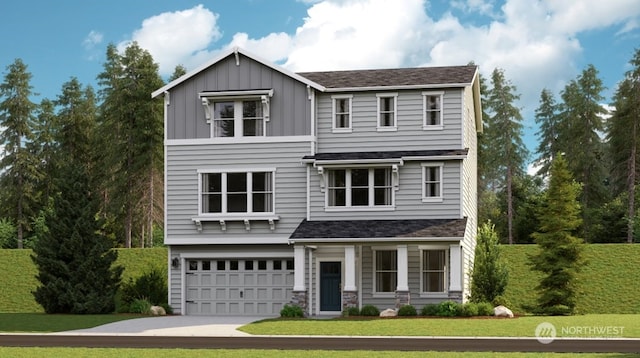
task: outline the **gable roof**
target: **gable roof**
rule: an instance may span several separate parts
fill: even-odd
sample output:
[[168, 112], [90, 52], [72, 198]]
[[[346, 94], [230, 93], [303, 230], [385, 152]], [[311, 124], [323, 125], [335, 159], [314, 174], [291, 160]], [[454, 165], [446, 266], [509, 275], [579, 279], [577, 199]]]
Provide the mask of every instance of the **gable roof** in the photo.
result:
[[322, 91], [326, 90], [323, 86], [316, 83], [311, 80], [285, 69], [257, 56], [246, 51], [238, 47], [233, 47], [223, 52], [212, 60], [189, 72], [152, 93], [152, 99], [160, 95], [210, 67], [231, 55], [236, 55], [236, 61], [239, 61], [239, 55], [243, 55], [283, 74], [299, 81], [317, 90]]
[[357, 70], [314, 72], [302, 72], [298, 74], [325, 87], [327, 91], [336, 90], [343, 90], [388, 87], [416, 88], [435, 87], [464, 87], [472, 84], [478, 70], [477, 66], [465, 66], [430, 67], [408, 68]]
[[445, 240], [460, 239], [464, 237], [467, 219], [463, 218], [460, 219], [418, 219], [396, 220], [346, 220], [312, 221], [303, 220], [290, 237], [289, 241], [309, 241], [307, 239], [314, 239], [318, 242], [339, 240], [344, 241], [374, 241], [370, 239], [392, 239], [400, 241], [421, 238], [440, 239]]

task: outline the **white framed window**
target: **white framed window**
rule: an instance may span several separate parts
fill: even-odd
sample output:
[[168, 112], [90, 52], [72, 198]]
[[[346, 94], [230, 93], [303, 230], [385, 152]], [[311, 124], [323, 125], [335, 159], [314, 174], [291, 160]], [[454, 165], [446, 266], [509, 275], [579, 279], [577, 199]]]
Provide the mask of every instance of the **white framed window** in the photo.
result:
[[235, 137], [253, 137], [266, 135], [266, 124], [269, 120], [270, 104], [270, 99], [273, 95], [273, 90], [256, 90], [254, 91], [204, 92], [199, 94], [204, 108], [206, 120], [210, 125], [210, 136], [214, 138]]
[[239, 171], [237, 172], [200, 172], [199, 177], [200, 184], [199, 186], [200, 215], [215, 214], [274, 214], [274, 171]]
[[261, 136], [265, 136], [265, 124], [263, 108], [261, 100], [249, 99], [251, 100], [242, 100], [230, 101], [226, 100], [213, 102], [213, 106], [212, 137], [238, 137]]
[[397, 93], [384, 93], [382, 94], [377, 94], [377, 101], [378, 105], [377, 116], [377, 131], [393, 131], [397, 130]]
[[423, 129], [427, 130], [440, 129], [444, 129], [443, 118], [443, 108], [442, 110], [443, 98], [444, 92], [422, 92], [423, 100]]
[[448, 291], [448, 259], [449, 253], [448, 249], [439, 247], [420, 247], [421, 257], [421, 293], [425, 295], [444, 294]]
[[379, 249], [373, 251], [374, 261], [374, 293], [395, 293], [397, 286], [397, 251], [394, 249]]
[[369, 208], [389, 208], [393, 206], [394, 196], [392, 171], [390, 167], [376, 167], [374, 168], [327, 169], [327, 178], [326, 203], [328, 208], [354, 208], [358, 209]]
[[439, 202], [443, 200], [443, 163], [422, 163], [422, 202]]
[[333, 132], [337, 133], [344, 132], [352, 132], [352, 95], [336, 95], [332, 97], [332, 128]]

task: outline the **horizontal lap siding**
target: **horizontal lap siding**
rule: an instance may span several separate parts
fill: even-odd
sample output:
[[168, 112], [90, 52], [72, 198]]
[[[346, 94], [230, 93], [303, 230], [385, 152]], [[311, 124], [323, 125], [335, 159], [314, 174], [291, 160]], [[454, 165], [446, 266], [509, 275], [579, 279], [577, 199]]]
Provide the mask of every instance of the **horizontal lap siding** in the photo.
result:
[[[244, 145], [236, 144], [185, 146], [168, 146], [167, 151], [167, 237], [173, 240], [183, 237], [196, 238], [209, 238], [238, 236], [245, 237], [249, 235], [280, 236], [288, 236], [306, 215], [306, 169], [300, 162], [301, 157], [308, 153], [310, 144], [306, 141], [297, 143], [271, 143]], [[267, 223], [258, 221], [251, 222], [251, 230], [247, 232], [243, 222], [227, 222], [227, 231], [222, 231], [218, 222], [203, 222], [203, 231], [199, 234], [191, 218], [198, 215], [198, 169], [226, 169], [240, 167], [248, 169], [255, 167], [276, 167], [275, 182], [275, 213], [281, 217], [276, 223], [274, 232], [270, 230]]]
[[395, 210], [375, 211], [353, 210], [337, 212], [325, 211], [325, 193], [320, 190], [320, 177], [316, 170], [311, 172], [311, 220], [342, 220], [346, 219], [355, 220], [380, 219], [455, 218], [460, 218], [460, 199], [461, 195], [460, 180], [460, 161], [448, 161], [444, 162], [443, 177], [444, 200], [440, 202], [422, 202], [422, 168], [419, 162], [407, 162], [399, 168], [399, 190], [395, 191]]
[[423, 100], [422, 91], [399, 91], [397, 98], [397, 131], [377, 131], [377, 99], [376, 94], [385, 92], [367, 92], [353, 93], [352, 104], [352, 133], [332, 133], [332, 101], [331, 94], [319, 94], [317, 98], [318, 152], [336, 152], [414, 150], [462, 149], [461, 137], [461, 107], [462, 89], [445, 90], [443, 108], [444, 112], [444, 130], [423, 130]]
[[240, 66], [236, 66], [234, 55], [230, 56], [175, 87], [170, 92], [170, 103], [167, 109], [167, 139], [183, 139], [206, 138], [210, 137], [210, 125], [206, 123], [204, 108], [198, 93], [208, 91], [226, 91], [268, 89], [274, 89], [274, 94], [270, 101], [270, 119], [266, 127], [266, 136], [273, 136], [309, 135], [311, 131], [311, 103], [308, 97], [306, 85], [282, 73], [243, 56], [240, 59]]

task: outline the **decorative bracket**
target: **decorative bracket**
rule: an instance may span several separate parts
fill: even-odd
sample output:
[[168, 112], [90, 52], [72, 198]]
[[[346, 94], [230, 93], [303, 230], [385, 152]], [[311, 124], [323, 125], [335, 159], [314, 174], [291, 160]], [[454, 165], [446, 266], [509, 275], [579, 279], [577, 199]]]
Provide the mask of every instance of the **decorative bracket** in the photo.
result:
[[263, 114], [265, 122], [268, 122], [270, 118], [270, 96], [265, 95], [261, 95], [261, 100], [263, 108]]
[[219, 220], [220, 226], [222, 231], [226, 231], [226, 224], [225, 220]]
[[394, 188], [396, 191], [399, 190], [399, 169], [397, 164], [393, 164], [395, 165], [392, 165], [392, 179]]
[[199, 220], [194, 220], [194, 222], [196, 226], [197, 231], [200, 233], [201, 233], [203, 229], [202, 226], [202, 222]]
[[325, 180], [325, 176], [324, 167], [320, 166], [317, 166], [317, 170], [320, 177], [319, 180], [320, 184], [320, 188], [321, 192], [325, 192], [325, 184], [326, 186]]
[[270, 219], [268, 220], [270, 228], [271, 231], [275, 230], [275, 223], [274, 219]]
[[250, 231], [250, 220], [248, 219], [243, 219], [246, 231]]
[[234, 51], [235, 58], [236, 64], [236, 66], [239, 66], [240, 64], [239, 52], [237, 46]]
[[209, 101], [209, 99], [205, 97], [203, 97], [202, 100], [202, 104], [204, 108], [205, 117], [209, 122], [211, 119], [211, 109]]

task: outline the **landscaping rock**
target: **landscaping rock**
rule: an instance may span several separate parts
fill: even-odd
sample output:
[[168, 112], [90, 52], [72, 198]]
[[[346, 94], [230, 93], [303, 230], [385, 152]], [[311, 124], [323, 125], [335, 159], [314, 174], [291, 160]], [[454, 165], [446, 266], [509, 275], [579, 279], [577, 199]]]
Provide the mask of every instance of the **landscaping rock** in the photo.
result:
[[380, 317], [396, 317], [397, 315], [397, 311], [394, 309], [388, 308], [390, 309], [386, 309], [380, 313]]
[[162, 316], [166, 315], [166, 313], [165, 309], [161, 306], [151, 306], [150, 311], [151, 315], [158, 316]]
[[494, 316], [499, 317], [504, 317], [513, 318], [514, 316], [512, 311], [508, 308], [504, 306], [501, 305], [494, 308]]

